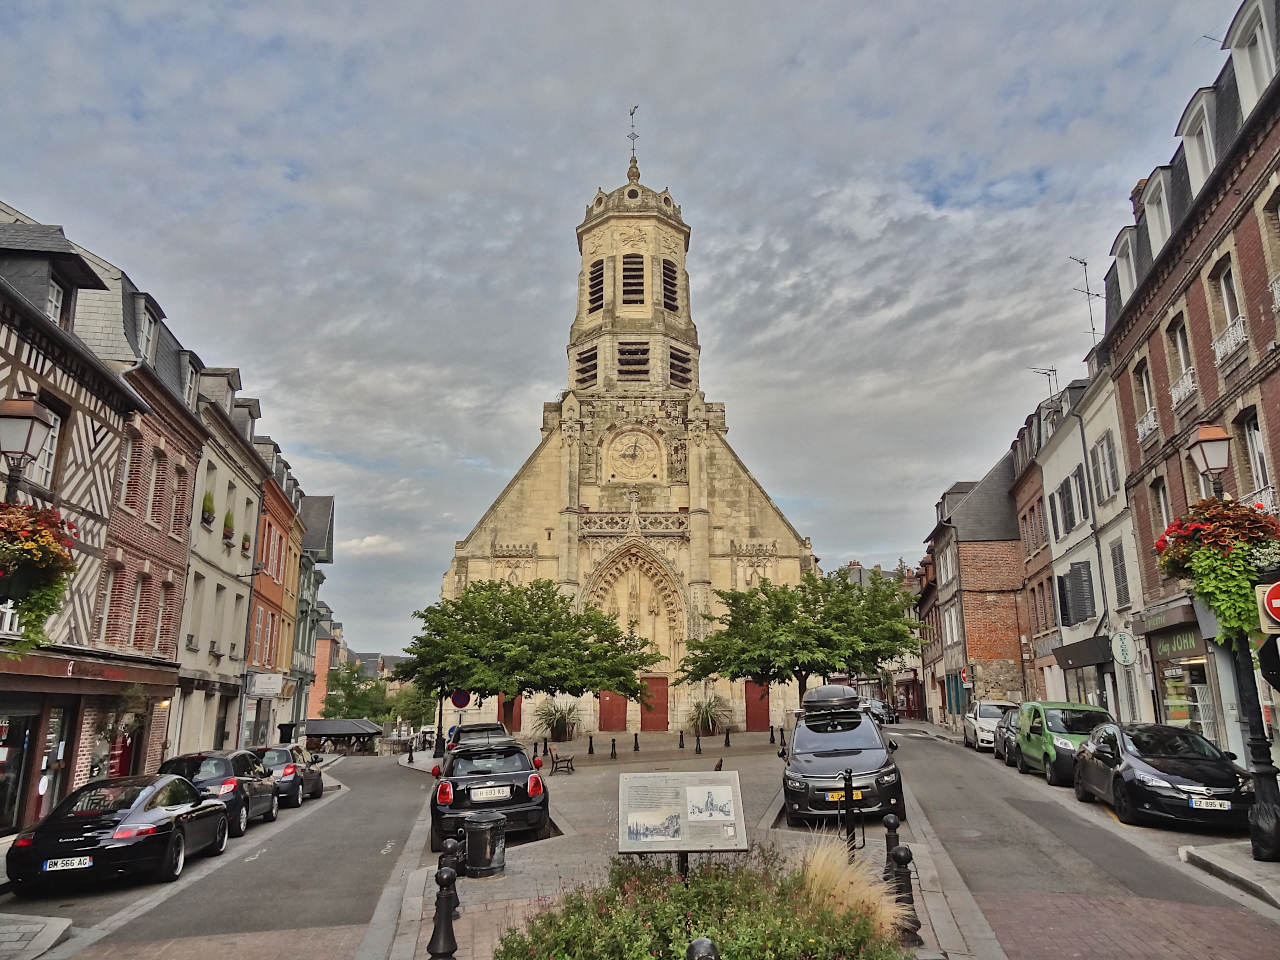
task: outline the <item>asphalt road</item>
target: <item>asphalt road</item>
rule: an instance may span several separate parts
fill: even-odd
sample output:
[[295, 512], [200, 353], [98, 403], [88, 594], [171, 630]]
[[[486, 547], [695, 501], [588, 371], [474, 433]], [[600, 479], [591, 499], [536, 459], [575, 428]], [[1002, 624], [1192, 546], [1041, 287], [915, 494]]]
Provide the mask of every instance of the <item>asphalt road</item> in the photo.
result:
[[1280, 928], [1198, 878], [1195, 869], [1176, 863], [1176, 844], [1215, 842], [1225, 837], [1202, 833], [1190, 835], [1157, 827], [1120, 827], [1101, 804], [1078, 804], [1069, 788], [1050, 788], [1041, 777], [1019, 775], [989, 756], [904, 730], [894, 734], [900, 745], [897, 757], [906, 781], [1011, 960], [1058, 960], [1065, 957], [1087, 957], [1096, 960], [1193, 956], [1203, 958], [1259, 958], [1260, 944], [1280, 944]]
[[67, 917], [73, 921], [73, 937], [46, 957], [103, 960], [107, 958], [225, 958], [229, 947], [246, 956], [289, 955], [289, 943], [307, 942], [302, 954], [312, 960], [353, 957], [425, 800], [428, 778], [397, 766], [394, 758], [348, 758], [333, 767], [325, 784], [343, 783], [343, 790], [328, 789], [320, 801], [307, 801], [301, 809], [282, 809], [276, 824], [254, 823], [243, 838], [233, 839], [222, 858], [193, 857], [178, 883], [117, 882], [101, 888], [67, 888], [43, 897], [16, 900], [10, 895], [0, 896], [0, 911]]

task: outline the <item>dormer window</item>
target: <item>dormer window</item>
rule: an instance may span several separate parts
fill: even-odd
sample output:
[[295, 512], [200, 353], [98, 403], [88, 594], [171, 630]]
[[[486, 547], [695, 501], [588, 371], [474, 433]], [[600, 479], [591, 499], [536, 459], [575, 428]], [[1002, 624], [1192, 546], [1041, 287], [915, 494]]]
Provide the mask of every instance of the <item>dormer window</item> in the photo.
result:
[[1115, 259], [1121, 302], [1127, 301], [1132, 294], [1136, 286], [1136, 280], [1132, 241], [1133, 227], [1125, 227], [1113, 245], [1111, 252]]
[[622, 259], [622, 304], [627, 305], [644, 305], [644, 257], [640, 254], [625, 254]]
[[137, 330], [137, 348], [140, 356], [146, 360], [150, 360], [152, 347], [154, 342], [157, 320], [151, 312], [144, 308], [139, 312]]
[[604, 297], [604, 259], [598, 259], [590, 265], [588, 281], [588, 313], [593, 313], [602, 309]]
[[187, 369], [185, 392], [185, 398], [186, 402], [189, 407], [194, 407], [198, 391], [199, 376], [194, 364], [188, 364]]
[[1260, 99], [1275, 72], [1275, 62], [1270, 39], [1273, 31], [1263, 4], [1257, 0], [1240, 8], [1227, 34], [1224, 50], [1229, 48], [1234, 68], [1242, 116], [1247, 117]]
[[71, 295], [67, 287], [57, 279], [51, 279], [46, 309], [47, 316], [55, 323], [64, 329], [71, 329]]
[[1212, 132], [1216, 94], [1212, 87], [1205, 87], [1197, 91], [1185, 110], [1175, 134], [1182, 138], [1190, 185], [1193, 193], [1198, 193], [1212, 171], [1216, 162]]
[[1158, 254], [1171, 235], [1171, 226], [1166, 187], [1167, 171], [1158, 169], [1148, 180], [1147, 186], [1144, 191], [1143, 202], [1151, 250], [1153, 257]]

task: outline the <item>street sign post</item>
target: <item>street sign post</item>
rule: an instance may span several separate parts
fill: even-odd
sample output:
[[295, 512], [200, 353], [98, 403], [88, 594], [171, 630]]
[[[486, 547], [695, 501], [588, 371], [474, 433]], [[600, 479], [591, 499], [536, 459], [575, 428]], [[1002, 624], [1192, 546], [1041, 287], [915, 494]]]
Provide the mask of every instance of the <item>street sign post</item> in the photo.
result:
[[468, 706], [470, 702], [470, 695], [467, 691], [458, 690], [453, 693], [451, 697], [451, 701], [454, 706], [460, 710]]
[[1280, 634], [1280, 582], [1267, 585], [1257, 585], [1256, 593], [1261, 630], [1264, 634], [1275, 635]]

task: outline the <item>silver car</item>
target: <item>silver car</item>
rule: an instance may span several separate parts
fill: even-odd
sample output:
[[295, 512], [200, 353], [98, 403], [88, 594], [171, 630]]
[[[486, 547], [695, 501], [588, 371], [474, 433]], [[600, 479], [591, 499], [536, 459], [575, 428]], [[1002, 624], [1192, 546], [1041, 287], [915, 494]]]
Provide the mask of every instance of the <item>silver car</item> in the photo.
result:
[[1008, 701], [990, 700], [978, 700], [973, 703], [963, 719], [963, 741], [965, 746], [980, 749], [991, 749], [994, 745], [995, 728], [1005, 710], [1018, 706]]

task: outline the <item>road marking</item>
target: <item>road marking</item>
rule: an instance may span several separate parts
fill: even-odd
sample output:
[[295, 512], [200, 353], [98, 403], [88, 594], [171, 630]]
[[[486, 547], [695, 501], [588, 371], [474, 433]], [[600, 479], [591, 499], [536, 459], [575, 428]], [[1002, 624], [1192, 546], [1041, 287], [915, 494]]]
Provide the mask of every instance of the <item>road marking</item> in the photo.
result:
[[267, 847], [261, 847], [256, 853], [249, 857], [244, 858], [243, 862], [251, 862], [255, 861], [266, 851]]
[[388, 840], [380, 852], [380, 854], [384, 856], [391, 852], [395, 844], [395, 840]]

